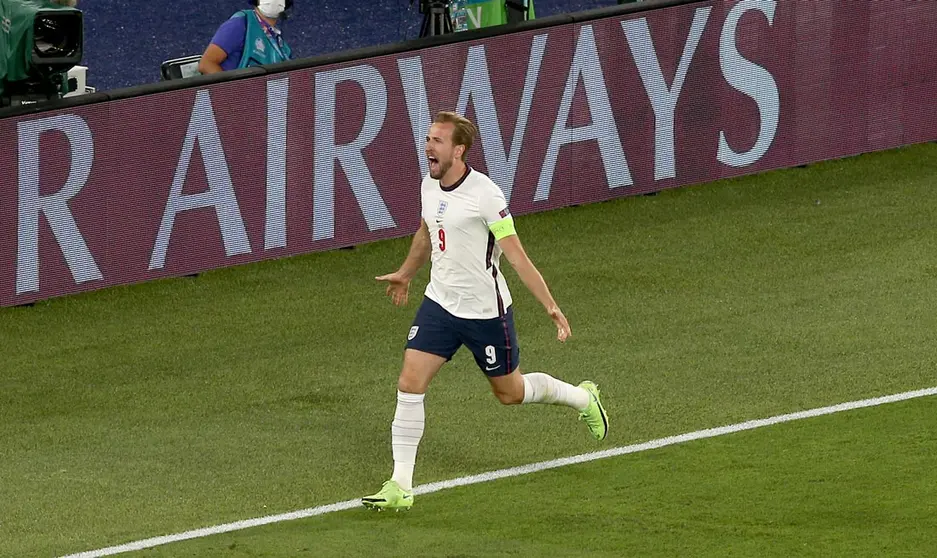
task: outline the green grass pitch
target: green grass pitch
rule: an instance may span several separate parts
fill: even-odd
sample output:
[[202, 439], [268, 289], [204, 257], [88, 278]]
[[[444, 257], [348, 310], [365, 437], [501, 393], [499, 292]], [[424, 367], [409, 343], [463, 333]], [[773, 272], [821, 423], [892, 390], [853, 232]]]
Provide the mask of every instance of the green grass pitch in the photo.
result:
[[[606, 443], [596, 444], [572, 411], [552, 406], [500, 407], [468, 354], [462, 350], [431, 386], [415, 481], [421, 484], [799, 410], [937, 385], [937, 144], [925, 145], [517, 218], [518, 233], [570, 321], [574, 335], [565, 345], [555, 342], [555, 327], [503, 261], [512, 290], [524, 370], [543, 370], [574, 383], [589, 377], [601, 385], [613, 428]], [[170, 533], [347, 500], [375, 491], [391, 471], [389, 431], [402, 348], [419, 296], [405, 309], [394, 308], [372, 277], [395, 269], [406, 255], [409, 239], [397, 240], [63, 298], [0, 312], [0, 557], [58, 556]], [[928, 555], [937, 545], [937, 400], [927, 398], [782, 425], [418, 497], [409, 514], [374, 514], [358, 509], [140, 551], [143, 556], [751, 556]], [[420, 294], [428, 277], [425, 269], [410, 292]]]

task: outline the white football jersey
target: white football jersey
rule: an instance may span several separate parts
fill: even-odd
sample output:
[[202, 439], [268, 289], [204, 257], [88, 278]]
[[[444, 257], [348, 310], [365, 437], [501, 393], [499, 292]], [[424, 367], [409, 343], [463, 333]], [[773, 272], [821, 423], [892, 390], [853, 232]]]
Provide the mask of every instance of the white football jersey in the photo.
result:
[[487, 176], [469, 167], [466, 175], [452, 187], [442, 188], [439, 181], [432, 178], [427, 174], [422, 183], [422, 217], [427, 225], [432, 243], [431, 278], [424, 294], [456, 317], [470, 319], [489, 319], [501, 316], [513, 302], [500, 268], [501, 250], [489, 228], [490, 225], [509, 216], [506, 199], [500, 188]]

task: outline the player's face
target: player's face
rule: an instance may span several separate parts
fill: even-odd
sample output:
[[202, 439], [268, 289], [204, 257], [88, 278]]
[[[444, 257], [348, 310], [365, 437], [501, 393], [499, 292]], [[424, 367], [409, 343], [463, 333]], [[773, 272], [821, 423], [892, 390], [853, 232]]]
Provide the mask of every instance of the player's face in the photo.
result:
[[452, 136], [454, 125], [450, 123], [433, 123], [426, 138], [426, 154], [428, 159], [430, 175], [433, 179], [439, 180], [446, 174], [453, 164], [461, 155], [462, 150], [453, 145]]

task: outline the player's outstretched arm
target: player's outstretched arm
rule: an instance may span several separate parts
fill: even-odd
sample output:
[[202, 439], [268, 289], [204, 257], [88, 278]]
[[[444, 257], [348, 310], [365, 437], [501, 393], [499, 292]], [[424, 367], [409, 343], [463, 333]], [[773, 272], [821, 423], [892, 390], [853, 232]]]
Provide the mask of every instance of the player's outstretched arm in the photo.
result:
[[565, 316], [559, 308], [541, 274], [527, 255], [517, 235], [513, 234], [499, 240], [499, 245], [508, 260], [526, 286], [543, 306], [557, 327], [557, 339], [564, 342], [571, 334], [571, 329]]
[[421, 219], [419, 228], [413, 238], [408, 256], [397, 272], [376, 277], [378, 281], [387, 282], [386, 294], [392, 297], [392, 301], [396, 306], [407, 305], [409, 286], [410, 282], [415, 275], [429, 259], [431, 254], [431, 245], [429, 232], [426, 223]]

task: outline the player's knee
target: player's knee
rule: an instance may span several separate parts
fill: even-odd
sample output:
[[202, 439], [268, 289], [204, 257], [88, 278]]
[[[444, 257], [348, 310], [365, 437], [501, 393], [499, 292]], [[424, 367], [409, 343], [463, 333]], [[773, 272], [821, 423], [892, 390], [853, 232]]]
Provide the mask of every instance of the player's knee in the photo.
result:
[[494, 394], [499, 401], [501, 403], [505, 405], [517, 405], [522, 403], [524, 398], [523, 392], [509, 391], [495, 391]]
[[413, 393], [417, 394], [425, 392], [428, 385], [428, 379], [426, 374], [421, 374], [418, 369], [405, 365], [398, 379], [398, 383], [397, 387], [399, 391], [406, 393]]
[[397, 388], [400, 392], [407, 393], [424, 393], [426, 387], [423, 382], [412, 376], [402, 374], [398, 380]]

